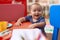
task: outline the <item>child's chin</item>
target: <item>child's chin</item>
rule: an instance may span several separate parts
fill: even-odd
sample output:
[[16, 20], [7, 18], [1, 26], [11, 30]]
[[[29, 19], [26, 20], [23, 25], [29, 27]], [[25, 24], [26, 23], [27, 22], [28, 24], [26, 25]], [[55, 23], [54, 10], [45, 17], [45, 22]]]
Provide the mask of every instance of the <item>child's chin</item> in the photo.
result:
[[35, 19], [38, 19], [40, 17], [35, 17]]

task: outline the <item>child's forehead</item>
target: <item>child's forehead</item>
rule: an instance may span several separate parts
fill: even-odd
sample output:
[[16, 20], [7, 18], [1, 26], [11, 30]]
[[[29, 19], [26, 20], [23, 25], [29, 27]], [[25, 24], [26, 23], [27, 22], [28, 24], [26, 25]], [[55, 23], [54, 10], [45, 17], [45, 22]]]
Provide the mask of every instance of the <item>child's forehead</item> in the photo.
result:
[[35, 4], [31, 6], [31, 9], [41, 9], [43, 8], [39, 5]]
[[31, 7], [36, 7], [34, 6], [38, 7], [42, 7], [39, 5], [33, 4], [35, 5], [31, 5]]

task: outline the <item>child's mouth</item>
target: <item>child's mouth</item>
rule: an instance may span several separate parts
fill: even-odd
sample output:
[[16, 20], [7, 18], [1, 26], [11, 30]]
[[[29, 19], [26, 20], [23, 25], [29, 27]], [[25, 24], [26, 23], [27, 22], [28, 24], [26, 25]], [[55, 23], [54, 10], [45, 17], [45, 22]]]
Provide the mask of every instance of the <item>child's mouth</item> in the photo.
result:
[[37, 17], [40, 15], [33, 15]]

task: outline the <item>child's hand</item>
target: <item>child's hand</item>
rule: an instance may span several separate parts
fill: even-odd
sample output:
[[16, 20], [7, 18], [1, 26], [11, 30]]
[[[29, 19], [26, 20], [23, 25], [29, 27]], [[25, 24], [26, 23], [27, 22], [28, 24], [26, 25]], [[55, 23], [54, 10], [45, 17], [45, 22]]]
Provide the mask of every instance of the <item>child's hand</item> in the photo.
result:
[[13, 25], [13, 29], [19, 29], [21, 24], [22, 23], [17, 22]]
[[17, 22], [13, 25], [15, 26], [19, 26], [23, 23], [20, 22]]

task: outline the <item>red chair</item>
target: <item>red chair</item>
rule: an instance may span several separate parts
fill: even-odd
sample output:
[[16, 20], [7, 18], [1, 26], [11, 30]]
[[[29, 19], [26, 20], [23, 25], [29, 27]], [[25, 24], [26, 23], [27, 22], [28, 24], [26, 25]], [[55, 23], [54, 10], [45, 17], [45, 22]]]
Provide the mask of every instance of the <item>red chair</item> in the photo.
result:
[[5, 21], [3, 20], [8, 21], [14, 21], [21, 17], [25, 16], [24, 15], [25, 8], [23, 4], [19, 5], [21, 4], [0, 4], [0, 20], [1, 20]]
[[27, 0], [14, 0], [18, 2], [22, 2], [22, 5], [23, 3], [25, 7], [25, 11], [24, 16], [28, 15], [27, 14]]
[[[24, 17], [25, 16], [27, 15], [27, 1], [25, 0], [15, 0], [15, 1], [19, 2], [23, 2], [22, 3], [25, 7]], [[12, 1], [14, 0], [0, 0], [0, 4], [12, 4]]]

